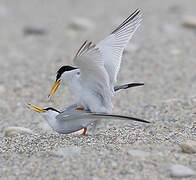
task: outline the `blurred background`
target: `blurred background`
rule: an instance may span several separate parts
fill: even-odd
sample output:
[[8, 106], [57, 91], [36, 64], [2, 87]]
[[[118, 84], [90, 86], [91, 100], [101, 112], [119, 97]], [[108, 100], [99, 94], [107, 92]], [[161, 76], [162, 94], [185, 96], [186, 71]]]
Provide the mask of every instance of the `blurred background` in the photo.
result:
[[[196, 111], [196, 73], [195, 69], [196, 65], [196, 0], [166, 0], [162, 1], [156, 0], [135, 0], [111, 1], [100, 0], [98, 1], [86, 0], [79, 1], [75, 0], [35, 0], [31, 1], [23, 0], [1, 0], [0, 4], [0, 120], [1, 124], [0, 131], [2, 135], [4, 128], [11, 126], [24, 126], [39, 132], [42, 127], [41, 123], [45, 122], [43, 118], [35, 113], [30, 112], [26, 107], [27, 102], [38, 106], [45, 107], [52, 106], [58, 109], [63, 107], [72, 103], [74, 99], [67, 88], [60, 87], [52, 100], [48, 100], [47, 96], [54, 82], [57, 70], [63, 65], [73, 64], [72, 60], [75, 54], [85, 40], [89, 40], [97, 43], [108, 35], [117, 26], [137, 8], [141, 9], [143, 16], [143, 22], [136, 32], [125, 51], [122, 60], [121, 68], [118, 78], [118, 84], [130, 82], [144, 82], [146, 86], [131, 89], [118, 93], [114, 98], [114, 113], [133, 115], [150, 120], [156, 120], [164, 120], [169, 124], [170, 119], [183, 119], [181, 124], [186, 122], [184, 115], [185, 112], [191, 113]], [[120, 127], [123, 125], [112, 121], [112, 126]]]
[[[51, 105], [57, 108], [60, 108], [73, 102], [73, 98], [67, 88], [59, 88], [52, 101], [48, 100], [47, 96], [55, 78], [56, 72], [62, 65], [73, 64], [72, 60], [78, 49], [85, 40], [90, 40], [96, 43], [104, 38], [118, 25], [137, 8], [140, 8], [143, 15], [143, 22], [137, 31], [126, 49], [122, 61], [121, 70], [118, 77], [118, 84], [135, 81], [146, 83], [144, 87], [137, 88], [119, 93], [114, 99], [114, 111], [119, 112], [123, 110], [134, 109], [135, 106], [141, 107], [141, 105], [154, 104], [166, 100], [176, 98], [182, 98], [195, 95], [196, 83], [195, 67], [196, 63], [195, 59], [196, 55], [196, 25], [194, 24], [196, 20], [195, 1], [176, 0], [163, 2], [155, 0], [141, 1], [131, 0], [115, 1], [92, 1], [88, 0], [80, 1], [59, 0], [55, 1], [43, 0], [26, 1], [24, 0], [13, 1], [7, 0], [1, 0], [0, 7], [0, 70], [1, 74], [0, 81], [0, 113], [2, 121], [11, 122], [16, 125], [24, 122], [32, 124], [24, 118], [28, 110], [23, 106], [28, 102], [42, 106], [47, 106]], [[121, 101], [125, 95], [124, 102]]]

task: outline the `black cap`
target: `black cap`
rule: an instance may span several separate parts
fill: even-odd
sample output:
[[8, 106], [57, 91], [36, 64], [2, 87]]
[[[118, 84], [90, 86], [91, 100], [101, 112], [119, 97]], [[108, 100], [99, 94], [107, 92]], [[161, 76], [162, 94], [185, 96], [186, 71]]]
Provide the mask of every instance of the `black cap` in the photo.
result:
[[77, 69], [79, 69], [71, 66], [63, 66], [57, 71], [56, 80], [57, 82], [61, 76], [65, 71], [69, 71]]

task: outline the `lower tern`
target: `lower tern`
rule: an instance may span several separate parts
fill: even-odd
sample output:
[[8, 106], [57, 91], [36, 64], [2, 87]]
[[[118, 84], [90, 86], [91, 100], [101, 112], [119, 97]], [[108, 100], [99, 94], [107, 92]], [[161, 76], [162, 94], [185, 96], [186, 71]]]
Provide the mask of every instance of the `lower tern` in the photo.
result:
[[52, 107], [42, 108], [29, 104], [28, 107], [32, 110], [43, 114], [45, 119], [47, 120], [52, 129], [61, 134], [67, 134], [78, 131], [82, 129], [84, 129], [82, 135], [85, 135], [87, 131], [87, 127], [92, 123], [98, 119], [105, 119], [124, 120], [128, 120], [140, 122], [145, 123], [151, 123], [145, 120], [132, 117], [111, 114], [97, 113], [92, 113], [86, 110], [82, 111], [75, 110], [75, 106], [71, 106], [62, 112], [61, 112]]
[[103, 113], [108, 113], [108, 114], [112, 112], [112, 97], [115, 91], [114, 85], [116, 82], [117, 77], [120, 67], [122, 55], [124, 50], [126, 46], [141, 23], [142, 19], [139, 8], [137, 9], [121, 24], [107, 37], [96, 45], [91, 42], [85, 41], [76, 54], [73, 61], [76, 67], [68, 66], [63, 66], [57, 71], [56, 80], [48, 96], [53, 96], [58, 88], [60, 84], [67, 84], [70, 89], [73, 93], [76, 98], [76, 102], [81, 111], [83, 109], [87, 109], [92, 112]]

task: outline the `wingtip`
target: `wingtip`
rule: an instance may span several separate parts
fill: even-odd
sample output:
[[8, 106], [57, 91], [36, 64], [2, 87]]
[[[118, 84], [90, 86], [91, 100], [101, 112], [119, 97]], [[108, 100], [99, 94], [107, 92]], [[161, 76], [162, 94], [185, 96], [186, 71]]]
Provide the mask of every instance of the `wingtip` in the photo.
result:
[[138, 12], [138, 13], [142, 11], [138, 8], [134, 11], [134, 13]]
[[141, 10], [142, 9], [138, 8], [134, 11], [134, 15], [136, 13], [141, 15]]
[[130, 117], [136, 121], [145, 123], [149, 123], [148, 124], [152, 122], [142, 119]]
[[151, 122], [144, 120], [144, 122], [150, 124], [148, 123], [152, 123]]
[[143, 86], [145, 84], [143, 83], [129, 83], [128, 85], [127, 83], [127, 88], [135, 87], [139, 86]]
[[137, 9], [126, 18], [123, 22], [124, 23], [122, 23], [114, 30], [113, 30], [111, 34], [113, 34], [123, 27], [129, 22], [133, 20], [133, 19], [138, 20], [137, 24], [140, 24], [142, 20], [141, 10], [139, 8]]

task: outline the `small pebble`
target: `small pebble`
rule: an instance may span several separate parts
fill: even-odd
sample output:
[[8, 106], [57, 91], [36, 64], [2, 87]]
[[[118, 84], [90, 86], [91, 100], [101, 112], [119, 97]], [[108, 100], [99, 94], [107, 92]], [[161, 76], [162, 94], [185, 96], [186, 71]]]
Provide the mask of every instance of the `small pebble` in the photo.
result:
[[62, 157], [69, 156], [67, 157], [72, 156], [76, 156], [80, 155], [81, 150], [80, 147], [70, 146], [71, 147], [60, 148], [53, 152], [52, 155], [58, 157]]
[[196, 153], [196, 141], [190, 140], [188, 140], [186, 141], [181, 144], [180, 145], [180, 146], [182, 150], [182, 152], [190, 154]]
[[14, 136], [18, 134], [33, 134], [35, 133], [31, 130], [27, 128], [19, 127], [9, 127], [5, 129], [4, 132], [5, 137], [10, 137]]
[[70, 21], [70, 27], [75, 30], [83, 30], [92, 29], [94, 25], [93, 24], [91, 21], [85, 18], [81, 18], [79, 17], [74, 19], [73, 19], [71, 23]]
[[186, 16], [185, 18], [184, 16], [183, 25], [184, 27], [191, 28], [195, 28], [196, 30], [196, 16]]
[[177, 178], [189, 177], [195, 175], [195, 172], [191, 169], [182, 165], [178, 164], [174, 164], [176, 165], [173, 165], [169, 168], [171, 177], [179, 177]]
[[25, 34], [23, 35], [43, 35], [47, 34], [47, 31], [45, 29], [36, 27], [24, 27], [23, 33]]

